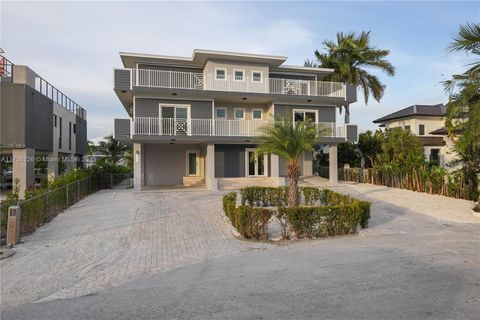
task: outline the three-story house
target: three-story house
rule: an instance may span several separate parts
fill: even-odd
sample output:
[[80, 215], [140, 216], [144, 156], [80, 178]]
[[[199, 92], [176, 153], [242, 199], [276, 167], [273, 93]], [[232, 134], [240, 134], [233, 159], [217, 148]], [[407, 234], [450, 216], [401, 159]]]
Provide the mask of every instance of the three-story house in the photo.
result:
[[[285, 183], [286, 165], [284, 160], [274, 154], [255, 154], [255, 138], [259, 133], [259, 128], [280, 119], [292, 119], [296, 121], [313, 121], [325, 134], [317, 143], [329, 145], [331, 174], [330, 180], [336, 183], [336, 147], [340, 142], [357, 140], [357, 126], [337, 123], [337, 108], [356, 101], [356, 89], [342, 83], [321, 81], [324, 77], [332, 73], [331, 69], [314, 68], [283, 65], [287, 58], [282, 56], [236, 53], [206, 50], [194, 50], [192, 57], [178, 57], [146, 54], [120, 53], [124, 68], [114, 70], [114, 89], [128, 114], [129, 119], [114, 119], [114, 137], [121, 141], [133, 144], [134, 169], [134, 185], [138, 191], [149, 187], [179, 185], [188, 186], [204, 185], [211, 190], [239, 181], [261, 184], [280, 185]], [[312, 175], [312, 152], [304, 153], [302, 161], [302, 171], [304, 176]]]

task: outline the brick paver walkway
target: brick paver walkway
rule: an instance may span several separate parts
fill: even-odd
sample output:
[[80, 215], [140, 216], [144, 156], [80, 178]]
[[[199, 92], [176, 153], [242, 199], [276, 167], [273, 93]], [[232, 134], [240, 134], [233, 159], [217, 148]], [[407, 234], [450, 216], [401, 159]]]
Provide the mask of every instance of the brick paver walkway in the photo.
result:
[[72, 207], [35, 233], [24, 239], [25, 243], [18, 246], [16, 255], [1, 262], [1, 284], [2, 308], [20, 303], [75, 297], [105, 290], [117, 285], [152, 274], [199, 262], [207, 258], [225, 255], [255, 248], [266, 248], [269, 244], [259, 244], [237, 240], [232, 234], [229, 224], [221, 217], [221, 193], [204, 191], [174, 191], [138, 193], [126, 190], [114, 191], [102, 191], [90, 196]]

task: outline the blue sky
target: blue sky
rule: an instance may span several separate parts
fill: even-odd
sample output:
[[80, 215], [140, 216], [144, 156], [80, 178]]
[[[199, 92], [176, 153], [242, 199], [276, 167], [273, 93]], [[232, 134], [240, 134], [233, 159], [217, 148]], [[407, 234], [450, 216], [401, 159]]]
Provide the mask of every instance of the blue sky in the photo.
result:
[[117, 52], [124, 51], [189, 56], [195, 48], [284, 55], [289, 57], [287, 63], [302, 65], [305, 59], [312, 58], [315, 49], [321, 49], [323, 39], [334, 39], [337, 31], [352, 31], [371, 30], [373, 45], [391, 51], [389, 59], [396, 68], [396, 76], [391, 78], [380, 74], [381, 79], [387, 86], [386, 94], [379, 104], [371, 99], [366, 107], [362, 99], [352, 106], [352, 123], [358, 123], [363, 130], [376, 128], [371, 121], [385, 114], [412, 104], [433, 104], [447, 101], [440, 81], [462, 71], [470, 60], [466, 56], [448, 53], [445, 48], [461, 23], [480, 20], [480, 2], [359, 2], [134, 2], [1, 2], [1, 45], [9, 59], [18, 64], [26, 64], [67, 94], [88, 110], [89, 139], [110, 134], [114, 117], [125, 117], [126, 113], [112, 90], [112, 68], [122, 66]]

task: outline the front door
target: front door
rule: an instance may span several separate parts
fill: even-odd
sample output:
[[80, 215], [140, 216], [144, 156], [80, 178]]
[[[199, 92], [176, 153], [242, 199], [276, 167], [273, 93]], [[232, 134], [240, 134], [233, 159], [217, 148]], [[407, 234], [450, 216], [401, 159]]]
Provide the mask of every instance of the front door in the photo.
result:
[[263, 176], [267, 176], [267, 154], [260, 154], [256, 155], [255, 149], [251, 148], [246, 148], [246, 176], [249, 177]]
[[200, 174], [199, 157], [199, 153], [201, 153], [197, 150], [187, 150], [186, 153], [186, 175], [189, 176], [199, 176]]

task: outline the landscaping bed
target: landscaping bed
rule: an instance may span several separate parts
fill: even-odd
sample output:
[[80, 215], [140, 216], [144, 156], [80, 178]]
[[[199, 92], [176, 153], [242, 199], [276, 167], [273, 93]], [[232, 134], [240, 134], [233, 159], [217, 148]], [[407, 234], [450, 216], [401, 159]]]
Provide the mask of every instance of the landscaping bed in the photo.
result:
[[238, 205], [238, 192], [231, 192], [223, 196], [223, 209], [232, 224], [243, 238], [261, 240], [282, 240], [308, 238], [316, 238], [356, 233], [358, 227], [367, 228], [370, 217], [370, 202], [364, 201], [326, 189], [322, 189], [314, 187], [299, 187], [299, 193], [300, 205], [295, 207], [287, 207], [288, 197], [288, 189], [284, 187], [248, 187], [240, 189], [240, 200]]

